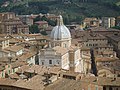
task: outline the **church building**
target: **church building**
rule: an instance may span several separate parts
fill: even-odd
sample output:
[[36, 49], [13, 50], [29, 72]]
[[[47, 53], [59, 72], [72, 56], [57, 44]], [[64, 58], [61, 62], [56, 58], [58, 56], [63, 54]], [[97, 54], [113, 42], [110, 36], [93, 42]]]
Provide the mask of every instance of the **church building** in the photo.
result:
[[50, 39], [51, 37], [51, 41], [48, 48], [44, 49], [41, 50], [39, 56], [39, 63], [40, 65], [49, 66], [58, 66], [62, 68], [62, 69], [69, 70], [75, 72], [84, 72], [84, 68], [83, 61], [81, 57], [81, 55], [80, 48], [71, 44], [71, 38], [72, 40], [71, 35], [69, 29], [64, 25], [62, 16], [60, 14], [58, 17], [57, 24], [53, 29], [51, 33]]

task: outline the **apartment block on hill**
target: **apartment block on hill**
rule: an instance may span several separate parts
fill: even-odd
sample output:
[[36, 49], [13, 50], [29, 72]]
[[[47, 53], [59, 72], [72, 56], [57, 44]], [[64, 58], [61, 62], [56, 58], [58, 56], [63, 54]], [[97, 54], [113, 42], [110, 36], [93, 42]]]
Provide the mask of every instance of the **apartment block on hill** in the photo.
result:
[[9, 12], [7, 13], [0, 13], [0, 22], [1, 20], [0, 25], [0, 33], [3, 34], [21, 34], [19, 33], [29, 34], [29, 29], [28, 25], [23, 24], [23, 23], [20, 19], [16, 17], [14, 13]]

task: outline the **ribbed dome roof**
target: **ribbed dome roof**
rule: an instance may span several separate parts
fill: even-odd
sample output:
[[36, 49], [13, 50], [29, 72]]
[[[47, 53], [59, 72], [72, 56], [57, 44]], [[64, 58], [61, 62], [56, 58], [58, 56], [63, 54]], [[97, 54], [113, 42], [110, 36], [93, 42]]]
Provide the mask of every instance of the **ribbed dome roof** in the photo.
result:
[[71, 37], [70, 31], [68, 29], [63, 23], [63, 19], [61, 15], [59, 15], [59, 17], [57, 21], [57, 26], [54, 27], [51, 33], [51, 38], [55, 40], [59, 40], [70, 39]]

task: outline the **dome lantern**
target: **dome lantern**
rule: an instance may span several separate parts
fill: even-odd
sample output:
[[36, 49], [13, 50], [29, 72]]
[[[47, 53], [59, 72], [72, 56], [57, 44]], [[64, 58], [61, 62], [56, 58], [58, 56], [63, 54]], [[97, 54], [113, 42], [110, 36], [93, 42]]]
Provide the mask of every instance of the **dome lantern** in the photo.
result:
[[57, 26], [65, 25], [63, 23], [63, 19], [61, 15], [60, 14], [57, 20]]

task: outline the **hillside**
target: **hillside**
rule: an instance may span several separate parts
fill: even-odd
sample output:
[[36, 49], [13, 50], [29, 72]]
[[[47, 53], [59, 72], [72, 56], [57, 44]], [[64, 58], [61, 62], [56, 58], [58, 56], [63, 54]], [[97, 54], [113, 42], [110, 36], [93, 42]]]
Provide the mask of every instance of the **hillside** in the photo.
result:
[[115, 17], [120, 15], [120, 1], [118, 0], [0, 0], [0, 5], [2, 5], [5, 1], [9, 1], [9, 5], [6, 7], [2, 7], [0, 8], [0, 12], [5, 12], [10, 11], [14, 12], [18, 14], [27, 14], [44, 13], [50, 13], [61, 14], [63, 15], [65, 19], [72, 21], [79, 21], [85, 17], [96, 17], [109, 16], [113, 16]]

